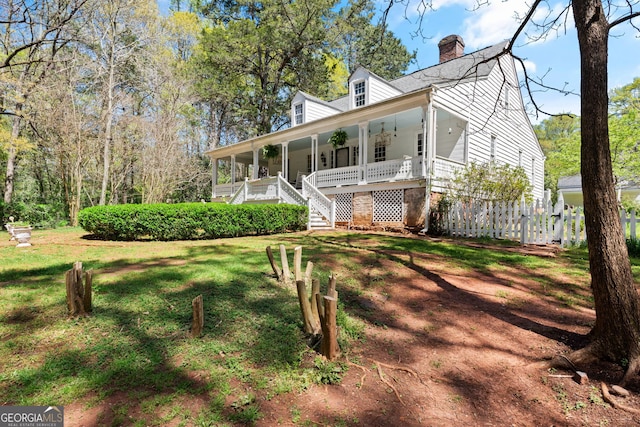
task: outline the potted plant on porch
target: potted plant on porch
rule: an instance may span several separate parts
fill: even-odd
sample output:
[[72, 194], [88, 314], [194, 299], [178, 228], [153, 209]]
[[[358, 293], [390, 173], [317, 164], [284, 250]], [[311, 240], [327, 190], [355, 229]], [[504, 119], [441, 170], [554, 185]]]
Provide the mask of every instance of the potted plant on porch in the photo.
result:
[[266, 145], [262, 148], [263, 156], [266, 159], [274, 159], [278, 157], [279, 151], [277, 146], [275, 145]]
[[336, 149], [343, 146], [346, 142], [348, 140], [348, 136], [347, 132], [341, 129], [338, 129], [332, 134], [328, 141], [332, 146]]

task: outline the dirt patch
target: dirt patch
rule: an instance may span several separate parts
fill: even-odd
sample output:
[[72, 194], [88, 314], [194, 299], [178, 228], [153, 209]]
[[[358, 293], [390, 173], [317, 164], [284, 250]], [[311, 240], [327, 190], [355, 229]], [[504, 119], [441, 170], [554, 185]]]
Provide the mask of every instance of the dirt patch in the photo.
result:
[[[458, 270], [440, 256], [381, 251], [385, 255], [375, 268], [383, 273], [388, 286], [376, 286], [375, 279], [363, 295], [341, 294], [341, 298], [353, 313], [366, 321], [365, 339], [346, 352], [348, 370], [339, 385], [317, 385], [300, 394], [292, 393], [269, 397], [254, 389], [261, 414], [256, 426], [323, 425], [328, 426], [624, 426], [640, 424], [640, 416], [613, 408], [602, 400], [599, 382], [616, 383], [624, 374], [620, 367], [605, 364], [586, 368], [589, 381], [581, 385], [572, 379], [573, 372], [543, 369], [538, 363], [582, 345], [595, 317], [593, 310], [563, 304], [558, 299], [541, 297], [540, 283], [511, 265], [494, 274]], [[75, 404], [65, 408], [66, 426], [128, 425], [127, 418], [117, 418], [127, 396], [118, 394], [88, 409], [85, 405]], [[523, 248], [495, 246], [496, 250], [516, 251], [528, 256], [555, 257], [559, 251], [556, 247], [527, 246]], [[640, 381], [628, 384], [629, 398], [614, 397], [626, 406], [640, 408]], [[211, 395], [184, 397], [181, 406], [197, 411], [208, 404]], [[244, 385], [236, 384], [239, 394]], [[489, 244], [472, 243], [487, 248]], [[229, 396], [227, 404], [237, 397]]]

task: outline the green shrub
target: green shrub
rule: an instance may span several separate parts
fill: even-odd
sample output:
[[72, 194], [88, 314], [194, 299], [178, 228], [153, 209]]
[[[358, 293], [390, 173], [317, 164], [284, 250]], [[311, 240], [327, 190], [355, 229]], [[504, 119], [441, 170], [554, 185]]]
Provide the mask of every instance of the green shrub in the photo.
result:
[[162, 241], [228, 237], [261, 234], [270, 234], [305, 229], [307, 220], [307, 207], [282, 204], [274, 205], [238, 205], [191, 203], [183, 204], [169, 204], [96, 206], [84, 209], [79, 214], [79, 223], [81, 227], [98, 238], [108, 240], [133, 240], [145, 238]]

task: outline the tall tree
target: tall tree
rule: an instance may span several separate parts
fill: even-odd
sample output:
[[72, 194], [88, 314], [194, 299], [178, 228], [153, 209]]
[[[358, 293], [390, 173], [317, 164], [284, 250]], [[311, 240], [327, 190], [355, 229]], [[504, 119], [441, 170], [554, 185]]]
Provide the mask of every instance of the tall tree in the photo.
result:
[[28, 114], [30, 97], [40, 81], [46, 74], [58, 51], [74, 37], [73, 22], [87, 4], [89, 0], [7, 0], [0, 2], [0, 75], [3, 93], [0, 103], [0, 114], [12, 116], [11, 134], [7, 144], [7, 160], [5, 172], [4, 203], [10, 203], [13, 197], [15, 168], [19, 149], [17, 142]]
[[103, 205], [107, 203], [107, 193], [111, 182], [112, 151], [114, 140], [114, 122], [118, 117], [118, 110], [122, 111], [121, 101], [136, 79], [135, 58], [143, 49], [146, 43], [146, 35], [149, 16], [152, 10], [149, 2], [142, 0], [109, 0], [99, 3], [93, 12], [91, 20], [85, 28], [85, 39], [95, 66], [92, 79], [101, 96], [101, 117], [103, 153], [101, 186], [99, 204]]
[[233, 111], [252, 125], [251, 134], [265, 134], [288, 124], [288, 115], [282, 113], [288, 110], [290, 99], [297, 90], [315, 91], [321, 96], [327, 87], [328, 73], [322, 52], [326, 45], [327, 26], [336, 0], [300, 0], [293, 2], [284, 2], [277, 0], [255, 1], [242, 0], [234, 2], [216, 1], [199, 5], [199, 10], [209, 18], [214, 24], [202, 34], [203, 63], [209, 66], [202, 71], [209, 74], [210, 80], [223, 95], [225, 102]]
[[343, 59], [350, 74], [360, 65], [382, 77], [389, 80], [401, 77], [416, 57], [416, 51], [409, 52], [399, 39], [388, 29], [385, 22], [376, 18], [375, 3], [370, 0], [352, 0], [341, 9], [333, 27], [333, 36], [336, 40], [336, 46], [333, 50], [335, 55]]
[[591, 335], [592, 341], [588, 346], [574, 353], [571, 358], [582, 363], [598, 358], [604, 358], [616, 362], [629, 361], [623, 383], [640, 370], [640, 300], [633, 278], [624, 235], [619, 219], [609, 142], [608, 109], [608, 43], [611, 29], [640, 15], [640, 11], [633, 10], [634, 3], [628, 3], [624, 13], [610, 20], [606, 13], [612, 9], [604, 6], [601, 0], [573, 0], [572, 7], [580, 47], [581, 89], [581, 165], [586, 227], [592, 288], [596, 313], [596, 322]]
[[[588, 245], [591, 280], [596, 316], [596, 322], [590, 334], [590, 343], [585, 347], [572, 353], [567, 358], [579, 365], [602, 359], [618, 363], [625, 362], [626, 370], [622, 384], [640, 372], [640, 298], [634, 282], [624, 235], [619, 219], [610, 147], [608, 116], [608, 47], [611, 29], [627, 23], [633, 30], [638, 28], [632, 20], [640, 16], [640, 3], [636, 1], [600, 0], [570, 0], [561, 8], [559, 16], [550, 16], [547, 12], [536, 15], [543, 18], [543, 23], [537, 29], [544, 33], [556, 30], [561, 23], [569, 21], [566, 14], [572, 13], [576, 29], [580, 52], [581, 90], [581, 170], [585, 212], [585, 223]], [[520, 19], [520, 26], [502, 54], [513, 53], [515, 42], [524, 31], [526, 26], [535, 23], [536, 12], [544, 0], [534, 0], [526, 15]], [[395, 3], [401, 0], [388, 0], [385, 15]], [[478, 7], [487, 2], [477, 0]], [[527, 76], [527, 84], [532, 81]], [[555, 361], [562, 364], [563, 359]]]

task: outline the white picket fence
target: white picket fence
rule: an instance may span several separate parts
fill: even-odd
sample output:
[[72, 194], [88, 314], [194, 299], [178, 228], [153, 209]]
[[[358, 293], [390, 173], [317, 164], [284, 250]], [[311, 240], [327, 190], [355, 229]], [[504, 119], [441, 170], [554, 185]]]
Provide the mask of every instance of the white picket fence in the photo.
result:
[[[495, 203], [484, 201], [465, 203], [460, 202], [450, 207], [444, 218], [444, 227], [451, 236], [475, 238], [490, 238], [518, 240], [523, 244], [558, 244], [562, 246], [580, 245], [586, 240], [583, 208], [564, 208], [564, 200], [559, 199], [554, 207], [548, 197], [543, 200], [527, 205], [524, 201], [518, 202], [501, 202]], [[621, 224], [627, 238], [636, 239], [636, 230], [637, 218], [635, 209], [629, 214], [622, 209], [620, 215]]]

